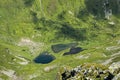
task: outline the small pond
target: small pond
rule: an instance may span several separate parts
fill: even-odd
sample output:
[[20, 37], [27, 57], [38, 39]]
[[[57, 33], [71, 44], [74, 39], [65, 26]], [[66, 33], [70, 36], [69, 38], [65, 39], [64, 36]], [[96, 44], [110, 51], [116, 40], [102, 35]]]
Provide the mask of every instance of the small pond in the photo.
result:
[[34, 62], [37, 63], [46, 64], [52, 62], [55, 58], [55, 57], [47, 52], [44, 52], [42, 53], [34, 59]]
[[77, 47], [75, 48], [71, 48], [69, 52], [66, 52], [62, 55], [67, 55], [76, 54], [84, 50], [85, 49], [80, 48], [82, 47]]
[[78, 45], [77, 43], [69, 43], [67, 44], [56, 44], [51, 46], [51, 47], [53, 51], [53, 52], [57, 53], [63, 50], [74, 47]]

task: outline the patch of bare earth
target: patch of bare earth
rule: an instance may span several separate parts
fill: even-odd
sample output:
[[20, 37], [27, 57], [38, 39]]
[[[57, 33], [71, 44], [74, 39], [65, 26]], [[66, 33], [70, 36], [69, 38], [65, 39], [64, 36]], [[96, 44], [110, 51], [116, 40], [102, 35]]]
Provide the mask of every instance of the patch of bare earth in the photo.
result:
[[44, 44], [39, 42], [35, 42], [31, 40], [28, 38], [21, 38], [21, 39], [18, 43], [17, 45], [20, 46], [24, 46], [28, 47], [31, 53], [35, 53], [35, 52], [39, 51]]

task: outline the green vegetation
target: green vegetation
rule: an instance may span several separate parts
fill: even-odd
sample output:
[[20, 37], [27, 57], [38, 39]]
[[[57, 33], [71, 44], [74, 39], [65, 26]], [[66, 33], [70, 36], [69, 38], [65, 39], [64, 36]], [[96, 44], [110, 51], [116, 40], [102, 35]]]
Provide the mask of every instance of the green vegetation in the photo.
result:
[[[101, 6], [103, 5], [104, 0], [49, 0], [0, 0], [0, 56], [0, 79], [13, 80], [13, 77], [18, 80], [18, 79], [27, 80], [54, 80], [56, 77], [58, 70], [59, 72], [60, 67], [65, 66], [63, 65], [74, 67], [84, 63], [100, 63], [104, 62], [108, 59], [113, 58], [113, 62], [117, 62], [120, 60], [118, 56], [120, 55], [118, 52], [119, 52], [120, 48], [119, 43], [120, 45], [120, 18], [119, 11], [120, 7], [117, 1], [119, 1], [120, 0], [113, 1], [115, 0], [109, 0], [109, 7], [113, 12], [109, 19], [106, 19], [105, 16], [104, 10]], [[64, 50], [56, 54], [52, 51], [51, 46], [51, 45], [60, 44], [67, 44], [69, 43], [78, 43], [77, 47], [78, 46], [81, 47], [86, 50], [74, 55], [63, 56], [64, 53], [69, 51], [69, 49]], [[46, 51], [55, 56], [56, 58], [55, 60], [48, 64], [38, 64], [33, 62], [34, 58], [44, 51]], [[15, 72], [12, 77], [9, 77], [9, 75], [5, 74], [5, 71], [9, 71], [10, 70], [14, 70]], [[51, 68], [47, 71], [45, 70], [49, 68], [50, 67]], [[111, 47], [113, 48], [108, 48]]]

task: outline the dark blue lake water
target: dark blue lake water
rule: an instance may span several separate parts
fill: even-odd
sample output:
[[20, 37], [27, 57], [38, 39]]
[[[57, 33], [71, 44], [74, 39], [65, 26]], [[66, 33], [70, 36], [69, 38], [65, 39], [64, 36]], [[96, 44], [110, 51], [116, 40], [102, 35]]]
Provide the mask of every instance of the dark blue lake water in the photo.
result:
[[37, 63], [46, 64], [52, 62], [55, 58], [52, 54], [51, 56], [48, 52], [44, 52], [42, 53], [34, 59], [34, 62]]

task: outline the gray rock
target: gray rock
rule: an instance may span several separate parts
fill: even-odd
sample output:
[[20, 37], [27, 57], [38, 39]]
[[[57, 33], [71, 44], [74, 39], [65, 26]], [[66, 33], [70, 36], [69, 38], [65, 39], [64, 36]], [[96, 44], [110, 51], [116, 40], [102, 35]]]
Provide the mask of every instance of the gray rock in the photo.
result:
[[120, 80], [120, 73], [116, 75], [112, 80]]
[[118, 46], [109, 46], [111, 47], [107, 47], [106, 50], [109, 51], [120, 49], [120, 47]]
[[114, 63], [110, 65], [109, 69], [111, 73], [113, 73], [118, 69], [120, 69], [120, 61], [115, 63]]

